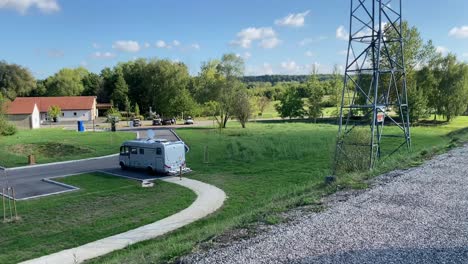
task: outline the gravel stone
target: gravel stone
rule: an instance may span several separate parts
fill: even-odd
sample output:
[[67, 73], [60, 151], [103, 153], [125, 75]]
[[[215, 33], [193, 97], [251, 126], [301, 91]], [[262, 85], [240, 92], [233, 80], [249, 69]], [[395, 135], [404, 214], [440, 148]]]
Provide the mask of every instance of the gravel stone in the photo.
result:
[[182, 259], [183, 263], [358, 263], [468, 263], [468, 145], [436, 157], [419, 167], [404, 171], [395, 171], [376, 178], [369, 189], [356, 195], [347, 195], [346, 202], [339, 199], [329, 199], [331, 207], [320, 213], [307, 213], [297, 216], [294, 220], [275, 226], [255, 237], [240, 241], [232, 241], [225, 247], [193, 254]]

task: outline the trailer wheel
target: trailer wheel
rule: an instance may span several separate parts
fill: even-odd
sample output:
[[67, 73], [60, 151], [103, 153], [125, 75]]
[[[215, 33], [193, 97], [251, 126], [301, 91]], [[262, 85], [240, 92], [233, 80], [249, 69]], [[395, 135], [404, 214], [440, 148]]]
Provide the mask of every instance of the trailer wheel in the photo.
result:
[[147, 173], [150, 175], [155, 175], [155, 173], [152, 167], [147, 167]]
[[123, 162], [119, 162], [121, 163], [119, 164], [122, 170], [126, 170], [127, 168]]

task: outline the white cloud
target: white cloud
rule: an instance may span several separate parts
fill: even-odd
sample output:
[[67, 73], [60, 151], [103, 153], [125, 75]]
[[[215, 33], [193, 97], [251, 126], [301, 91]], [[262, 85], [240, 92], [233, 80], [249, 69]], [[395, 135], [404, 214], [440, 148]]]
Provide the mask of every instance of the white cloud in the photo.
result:
[[311, 51], [306, 51], [305, 54], [307, 57], [313, 57], [314, 55], [315, 54]]
[[155, 45], [156, 45], [157, 48], [166, 48], [169, 46], [165, 43], [166, 42], [162, 40], [158, 40]]
[[324, 36], [320, 36], [316, 38], [306, 38], [299, 42], [298, 44], [301, 46], [305, 46], [322, 41], [328, 39], [328, 37]]
[[452, 28], [449, 32], [449, 36], [461, 39], [468, 38], [468, 26], [463, 26], [459, 27], [456, 27]]
[[177, 47], [181, 45], [181, 42], [177, 40], [175, 40], [172, 42], [173, 46]]
[[191, 48], [196, 49], [194, 50], [199, 50], [201, 48], [199, 44], [197, 43], [193, 43], [191, 46]]
[[304, 26], [305, 21], [305, 17], [311, 12], [308, 10], [302, 13], [298, 13], [296, 14], [292, 13], [281, 19], [276, 20], [275, 23], [276, 25], [283, 26], [300, 27]]
[[13, 9], [21, 13], [22, 14], [26, 14], [27, 11], [32, 7], [34, 7], [41, 11], [41, 12], [48, 13], [56, 12], [60, 10], [60, 6], [58, 4], [56, 0], [0, 0], [0, 8]]
[[267, 49], [271, 49], [276, 47], [277, 46], [281, 43], [281, 40], [275, 37], [267, 39], [264, 39], [259, 43], [260, 47]]
[[93, 58], [100, 59], [108, 59], [115, 58], [116, 56], [116, 54], [109, 52], [94, 52], [92, 55]]
[[119, 40], [121, 41], [117, 41], [111, 46], [115, 49], [126, 52], [136, 52], [140, 51], [141, 48], [138, 42], [130, 40], [125, 41], [123, 40]]
[[255, 76], [264, 75], [273, 75], [274, 73], [272, 65], [266, 62], [261, 65], [262, 66], [256, 67], [247, 67], [246, 71], [247, 73], [247, 75], [257, 75]]
[[468, 53], [463, 53], [462, 55], [463, 57], [468, 58]]
[[88, 65], [87, 61], [81, 61], [80, 66], [85, 67], [89, 66]]
[[51, 58], [60, 58], [64, 57], [64, 52], [61, 50], [56, 49], [52, 49], [47, 52], [47, 56]]
[[151, 43], [145, 42], [143, 46], [145, 47], [143, 48], [148, 48], [152, 45], [149, 44]]
[[92, 43], [92, 47], [95, 49], [99, 49], [100, 47], [101, 46], [97, 43]]
[[281, 63], [281, 68], [287, 73], [297, 73], [300, 69], [300, 67], [295, 61], [289, 60]]
[[265, 42], [260, 45], [263, 47], [270, 48], [274, 47], [279, 44], [279, 40], [276, 36], [276, 32], [270, 27], [263, 27], [259, 28], [251, 27], [241, 30], [237, 35], [237, 39], [231, 42], [231, 44], [245, 48], [251, 48], [252, 42], [258, 40], [262, 41], [265, 40]]
[[348, 40], [349, 38], [349, 34], [346, 30], [344, 26], [339, 26], [336, 31], [336, 38], [340, 40]]
[[449, 53], [449, 49], [443, 46], [437, 46], [436, 48], [436, 52], [441, 53], [439, 54], [445, 55]]
[[242, 54], [236, 54], [236, 56], [242, 58], [243, 60], [247, 60], [252, 56], [250, 52], [245, 52]]

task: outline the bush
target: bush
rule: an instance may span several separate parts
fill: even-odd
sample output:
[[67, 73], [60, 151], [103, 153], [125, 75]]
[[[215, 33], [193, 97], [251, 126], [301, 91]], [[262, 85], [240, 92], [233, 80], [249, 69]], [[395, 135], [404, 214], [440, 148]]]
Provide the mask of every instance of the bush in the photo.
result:
[[17, 127], [12, 124], [8, 122], [4, 119], [1, 116], [0, 119], [0, 135], [4, 136], [8, 136], [13, 135], [17, 132]]

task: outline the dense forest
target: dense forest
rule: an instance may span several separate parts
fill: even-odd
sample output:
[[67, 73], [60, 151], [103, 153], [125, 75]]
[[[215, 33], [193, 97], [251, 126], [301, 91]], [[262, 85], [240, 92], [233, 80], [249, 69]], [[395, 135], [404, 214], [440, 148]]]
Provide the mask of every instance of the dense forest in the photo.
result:
[[[262, 75], [260, 76], [244, 76], [242, 79], [243, 82], [247, 84], [252, 83], [258, 83], [262, 82], [266, 83], [266, 82], [271, 84], [274, 85], [277, 83], [284, 82], [295, 82], [304, 83], [308, 81], [309, 77], [309, 75]], [[317, 77], [319, 81], [327, 81], [333, 78], [333, 74], [317, 74]]]

